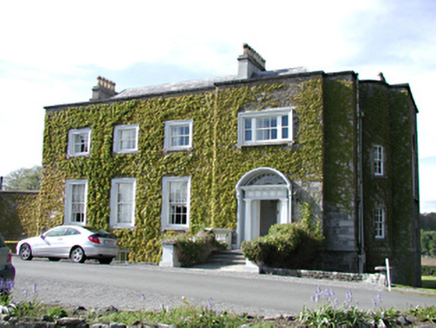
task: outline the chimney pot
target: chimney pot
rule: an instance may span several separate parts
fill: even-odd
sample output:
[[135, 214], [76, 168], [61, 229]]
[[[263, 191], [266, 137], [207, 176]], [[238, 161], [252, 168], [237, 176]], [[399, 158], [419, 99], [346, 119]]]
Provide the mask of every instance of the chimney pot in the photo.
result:
[[265, 71], [265, 65], [266, 61], [252, 48], [248, 44], [244, 43], [243, 46], [243, 54], [238, 57], [239, 66], [238, 64], [238, 77], [242, 79], [252, 78], [253, 74], [258, 72]]
[[115, 83], [100, 76], [98, 76], [97, 79], [97, 85], [93, 87], [92, 92], [92, 97], [89, 101], [94, 101], [106, 99], [110, 98], [116, 94], [115, 88], [116, 84]]

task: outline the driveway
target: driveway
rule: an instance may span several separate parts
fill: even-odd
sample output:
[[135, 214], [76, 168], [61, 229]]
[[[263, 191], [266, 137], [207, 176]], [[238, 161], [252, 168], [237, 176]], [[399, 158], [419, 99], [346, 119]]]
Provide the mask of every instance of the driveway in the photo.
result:
[[394, 307], [402, 309], [418, 305], [432, 305], [436, 303], [436, 298], [432, 296], [418, 295], [387, 291], [367, 284], [338, 282], [303, 278], [286, 277], [237, 272], [230, 272], [202, 269], [166, 268], [145, 264], [122, 264], [102, 265], [90, 262], [79, 264], [67, 261], [53, 262], [42, 259], [25, 262], [14, 256], [13, 263], [17, 270], [13, 301], [38, 299], [44, 303], [75, 307], [98, 308], [113, 306], [121, 310], [158, 309], [162, 306], [174, 306], [182, 303], [181, 298], [184, 297], [192, 303], [203, 305], [211, 304], [213, 308], [235, 312], [273, 316], [281, 314], [299, 314], [305, 306], [312, 308], [318, 304], [310, 300], [319, 286], [321, 290], [329, 289], [334, 292], [339, 304], [345, 301], [347, 292], [351, 292], [355, 303], [362, 309], [373, 309], [373, 300], [381, 299], [380, 307], [387, 308]]

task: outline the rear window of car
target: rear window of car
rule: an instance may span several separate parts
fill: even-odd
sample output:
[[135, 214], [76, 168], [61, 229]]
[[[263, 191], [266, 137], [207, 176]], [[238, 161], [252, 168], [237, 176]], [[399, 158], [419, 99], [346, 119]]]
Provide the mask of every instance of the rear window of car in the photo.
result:
[[103, 230], [95, 229], [87, 227], [84, 228], [91, 232], [98, 237], [107, 238], [117, 239], [115, 238], [117, 237]]
[[0, 232], [0, 247], [5, 247], [6, 246], [4, 240], [3, 236], [2, 236]]

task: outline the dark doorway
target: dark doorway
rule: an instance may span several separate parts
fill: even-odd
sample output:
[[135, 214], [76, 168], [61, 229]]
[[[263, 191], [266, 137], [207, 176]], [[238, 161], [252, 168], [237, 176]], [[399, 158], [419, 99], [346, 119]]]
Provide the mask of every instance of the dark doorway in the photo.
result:
[[268, 234], [269, 228], [273, 225], [277, 223], [277, 208], [278, 200], [261, 200], [260, 203], [260, 227], [259, 236], [263, 236]]

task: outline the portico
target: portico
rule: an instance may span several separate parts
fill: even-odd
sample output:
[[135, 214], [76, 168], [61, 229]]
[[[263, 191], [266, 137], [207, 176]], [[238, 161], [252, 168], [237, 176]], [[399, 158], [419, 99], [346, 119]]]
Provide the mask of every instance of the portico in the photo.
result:
[[274, 169], [266, 167], [262, 167], [253, 170], [245, 174], [239, 181], [236, 186], [236, 192], [238, 204], [237, 223], [237, 247], [239, 248], [243, 240], [251, 240], [267, 234], [270, 227], [278, 223], [282, 224], [291, 222], [292, 204], [292, 185], [288, 178], [282, 173]]

